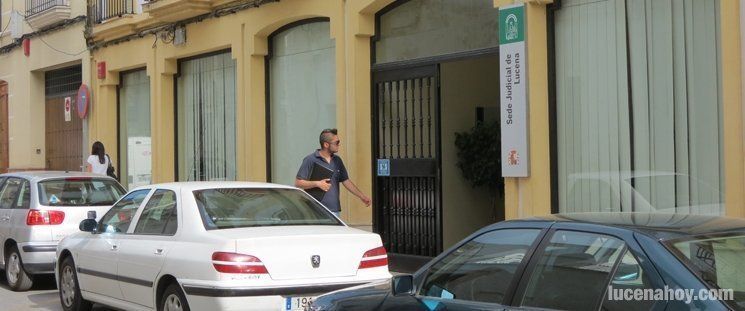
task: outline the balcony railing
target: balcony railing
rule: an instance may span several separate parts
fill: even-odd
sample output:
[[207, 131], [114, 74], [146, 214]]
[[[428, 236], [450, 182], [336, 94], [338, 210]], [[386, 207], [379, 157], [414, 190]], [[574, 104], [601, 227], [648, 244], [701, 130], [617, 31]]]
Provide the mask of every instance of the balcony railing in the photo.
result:
[[91, 20], [94, 24], [99, 24], [108, 20], [131, 14], [135, 14], [135, 5], [134, 0], [93, 0], [88, 2], [90, 3], [88, 15]]
[[52, 9], [56, 7], [62, 6], [66, 7], [69, 6], [68, 0], [26, 0], [26, 17], [28, 18], [38, 14]]

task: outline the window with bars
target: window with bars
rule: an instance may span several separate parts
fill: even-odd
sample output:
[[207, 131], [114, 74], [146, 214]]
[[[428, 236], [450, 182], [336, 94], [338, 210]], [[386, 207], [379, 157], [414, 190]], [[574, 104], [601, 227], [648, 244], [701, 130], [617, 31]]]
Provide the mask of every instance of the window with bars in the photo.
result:
[[45, 73], [45, 96], [50, 97], [77, 92], [82, 82], [82, 67], [78, 65], [75, 66], [57, 70], [49, 71]]

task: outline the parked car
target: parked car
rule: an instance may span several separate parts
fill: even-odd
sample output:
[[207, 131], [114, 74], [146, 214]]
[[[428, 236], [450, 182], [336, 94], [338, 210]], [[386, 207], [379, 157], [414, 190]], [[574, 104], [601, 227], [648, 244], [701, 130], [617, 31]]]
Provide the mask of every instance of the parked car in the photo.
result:
[[129, 192], [104, 215], [100, 222], [85, 220], [80, 225], [83, 232], [66, 237], [57, 248], [58, 263], [56, 274], [63, 310], [89, 310], [92, 301], [124, 310], [154, 309], [161, 310], [303, 310], [316, 295], [351, 286], [390, 279], [386, 252], [378, 235], [349, 227], [301, 189], [281, 185], [241, 182], [181, 182], [140, 187]]
[[[435, 258], [412, 275], [398, 275], [389, 281], [337, 291], [315, 298], [310, 310], [531, 310], [535, 309], [590, 310], [745, 310], [745, 284], [741, 281], [745, 268], [745, 220], [724, 217], [674, 214], [588, 213], [550, 216], [503, 222], [483, 228]], [[615, 290], [660, 292], [669, 289], [688, 289], [696, 293], [703, 289], [732, 289], [730, 300], [721, 299], [684, 301], [673, 299], [619, 299]]]
[[104, 214], [125, 192], [121, 185], [111, 177], [78, 172], [64, 172], [40, 171], [12, 173], [0, 175], [0, 252], [0, 259], [10, 288], [15, 291], [26, 291], [33, 285], [33, 275], [52, 274], [54, 270], [54, 261], [57, 244], [66, 235], [78, 232], [78, 224], [84, 219]]

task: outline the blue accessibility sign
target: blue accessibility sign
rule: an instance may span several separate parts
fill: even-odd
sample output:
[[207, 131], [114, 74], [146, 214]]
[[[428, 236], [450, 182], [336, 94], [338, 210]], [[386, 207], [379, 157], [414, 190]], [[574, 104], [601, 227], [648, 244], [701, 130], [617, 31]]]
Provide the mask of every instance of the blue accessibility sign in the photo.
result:
[[377, 159], [377, 176], [390, 176], [390, 160], [388, 159]]

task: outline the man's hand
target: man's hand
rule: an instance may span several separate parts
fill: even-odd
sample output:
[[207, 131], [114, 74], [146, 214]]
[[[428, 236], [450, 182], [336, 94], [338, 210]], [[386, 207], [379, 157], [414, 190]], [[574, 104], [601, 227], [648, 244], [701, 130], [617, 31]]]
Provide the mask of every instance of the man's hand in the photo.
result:
[[331, 187], [331, 183], [330, 185], [331, 180], [329, 179], [325, 179], [323, 180], [317, 181], [315, 182], [316, 186], [324, 191], [329, 191]]
[[371, 199], [368, 197], [364, 195], [361, 198], [360, 196], [360, 200], [364, 203], [366, 207], [369, 207], [371, 204]]

